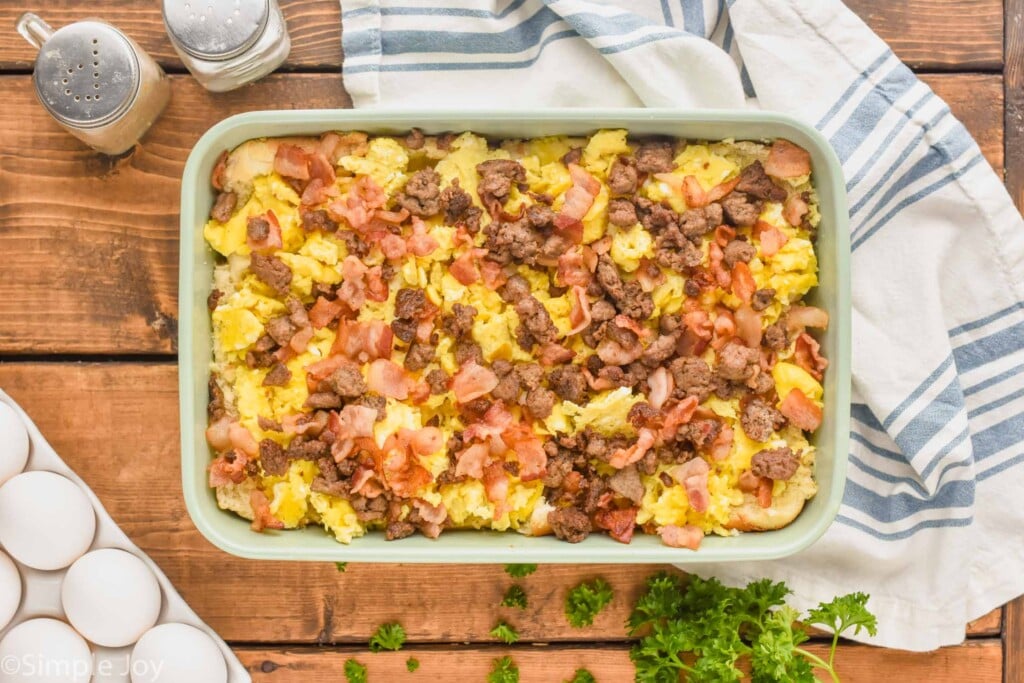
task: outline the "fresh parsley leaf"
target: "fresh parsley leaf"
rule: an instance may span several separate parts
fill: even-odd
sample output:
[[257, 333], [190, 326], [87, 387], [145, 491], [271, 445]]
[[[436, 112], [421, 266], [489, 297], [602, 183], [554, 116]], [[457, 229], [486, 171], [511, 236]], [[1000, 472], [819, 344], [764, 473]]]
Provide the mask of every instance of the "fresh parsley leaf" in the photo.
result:
[[367, 683], [367, 670], [365, 666], [353, 659], [348, 659], [344, 665], [344, 673], [348, 683]]
[[852, 627], [857, 635], [863, 629], [873, 636], [877, 634], [877, 618], [866, 607], [869, 596], [861, 592], [857, 592], [838, 597], [827, 603], [823, 603], [809, 611], [806, 623], [824, 626], [833, 631], [833, 639], [831, 645], [828, 662], [828, 668], [832, 669], [840, 635]]
[[630, 635], [634, 635], [644, 626], [656, 621], [674, 617], [679, 611], [684, 590], [682, 577], [676, 575], [672, 575], [666, 572], [659, 572], [647, 580], [647, 590], [638, 600], [627, 622]]
[[613, 595], [611, 586], [604, 579], [598, 578], [590, 582], [584, 582], [569, 591], [565, 603], [565, 612], [568, 622], [574, 627], [578, 628], [592, 624], [596, 615], [611, 602]]
[[493, 668], [487, 679], [487, 683], [519, 683], [519, 670], [510, 656], [506, 656], [499, 659], [494, 660]]
[[517, 584], [513, 584], [507, 590], [500, 605], [504, 607], [512, 607], [520, 609], [526, 609], [527, 605], [527, 597], [525, 591]]
[[338, 572], [343, 573], [346, 571], [348, 562], [337, 562], [336, 561], [335, 566]]
[[537, 564], [509, 564], [505, 566], [505, 572], [515, 578], [523, 578], [535, 572], [538, 566]]
[[592, 674], [587, 670], [583, 668], [575, 670], [574, 677], [565, 683], [596, 683], [596, 680]]
[[419, 660], [413, 657], [409, 657], [406, 662], [407, 669], [410, 673], [415, 672], [419, 668], [420, 664]]
[[370, 639], [369, 644], [369, 648], [372, 652], [377, 653], [386, 650], [398, 651], [402, 647], [406, 639], [406, 633], [401, 625], [397, 623], [389, 623], [381, 625]]
[[515, 644], [520, 638], [520, 637], [516, 630], [504, 621], [499, 621], [497, 625], [490, 631], [490, 635], [501, 640], [507, 644]]
[[793, 625], [801, 614], [790, 606], [784, 606], [776, 611], [770, 612], [761, 620], [761, 629], [752, 644], [751, 662], [752, 666], [752, 680], [756, 683], [768, 683], [772, 681], [792, 681], [796, 683], [814, 683], [815, 679], [811, 667], [797, 646], [809, 637], [802, 629], [794, 629]]

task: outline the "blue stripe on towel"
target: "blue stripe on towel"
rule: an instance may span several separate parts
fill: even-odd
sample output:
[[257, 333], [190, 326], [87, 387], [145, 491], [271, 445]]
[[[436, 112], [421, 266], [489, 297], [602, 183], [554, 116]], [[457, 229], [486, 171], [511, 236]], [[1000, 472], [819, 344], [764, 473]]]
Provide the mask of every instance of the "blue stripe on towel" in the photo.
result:
[[973, 515], [965, 518], [958, 518], [931, 520], [922, 521], [906, 529], [892, 533], [882, 532], [841, 514], [836, 517], [836, 521], [845, 525], [863, 532], [879, 540], [886, 541], [896, 541], [903, 540], [912, 536], [923, 530], [934, 528], [965, 527], [970, 526], [973, 520]]

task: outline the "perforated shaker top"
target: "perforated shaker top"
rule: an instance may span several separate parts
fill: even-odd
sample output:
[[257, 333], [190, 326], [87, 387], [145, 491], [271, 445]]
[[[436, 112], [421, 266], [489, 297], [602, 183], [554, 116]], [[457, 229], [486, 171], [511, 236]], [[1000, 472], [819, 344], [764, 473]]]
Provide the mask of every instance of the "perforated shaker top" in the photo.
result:
[[135, 50], [123, 34], [108, 24], [86, 20], [58, 29], [42, 46], [35, 64], [34, 81], [40, 100], [54, 117], [70, 125], [86, 128], [105, 124], [119, 117], [133, 102], [139, 87], [139, 63]]
[[164, 20], [171, 37], [186, 52], [199, 59], [216, 60], [228, 59], [242, 53], [254, 44], [263, 33], [267, 24], [270, 10], [269, 0], [163, 0]]

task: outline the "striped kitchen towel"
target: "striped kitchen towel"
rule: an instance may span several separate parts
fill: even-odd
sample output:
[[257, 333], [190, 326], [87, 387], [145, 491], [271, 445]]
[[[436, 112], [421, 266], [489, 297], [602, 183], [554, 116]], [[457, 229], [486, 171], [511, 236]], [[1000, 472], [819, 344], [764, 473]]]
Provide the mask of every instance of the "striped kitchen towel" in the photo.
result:
[[356, 106], [444, 107], [589, 106], [757, 107], [789, 113], [817, 126], [833, 144], [845, 171], [851, 212], [853, 293], [853, 428], [848, 485], [837, 523], [810, 550], [785, 561], [701, 568], [730, 582], [766, 576], [788, 581], [801, 607], [853, 590], [869, 592], [880, 624], [877, 644], [923, 651], [963, 640], [966, 622], [1024, 592], [1024, 243], [1024, 223], [975, 142], [942, 101], [910, 72], [876, 35], [836, 0], [343, 0], [344, 77]]

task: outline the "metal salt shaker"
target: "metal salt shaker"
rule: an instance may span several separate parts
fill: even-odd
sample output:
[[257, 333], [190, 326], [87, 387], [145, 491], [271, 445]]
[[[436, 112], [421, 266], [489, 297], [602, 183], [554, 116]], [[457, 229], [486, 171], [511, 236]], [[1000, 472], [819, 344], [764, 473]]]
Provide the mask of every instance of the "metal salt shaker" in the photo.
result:
[[107, 154], [120, 154], [132, 148], [162, 112], [170, 98], [170, 84], [160, 67], [135, 43], [112, 25], [96, 19], [88, 19], [54, 30], [36, 14], [24, 13], [16, 24], [18, 32], [39, 50], [35, 65], [33, 79], [37, 97], [48, 112], [63, 128], [94, 149]]
[[163, 0], [163, 16], [169, 39], [185, 65], [202, 86], [213, 92], [228, 91], [261, 78], [275, 70], [289, 55], [290, 42], [285, 21], [276, 0]]

